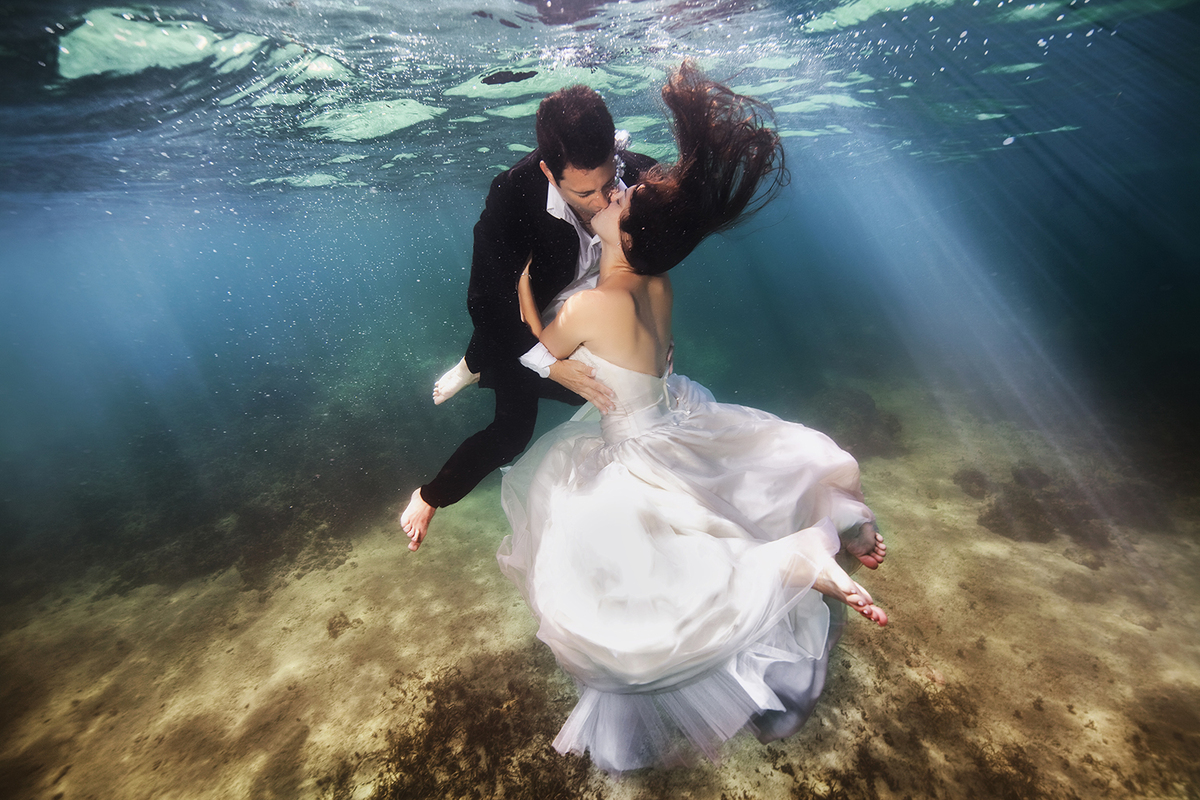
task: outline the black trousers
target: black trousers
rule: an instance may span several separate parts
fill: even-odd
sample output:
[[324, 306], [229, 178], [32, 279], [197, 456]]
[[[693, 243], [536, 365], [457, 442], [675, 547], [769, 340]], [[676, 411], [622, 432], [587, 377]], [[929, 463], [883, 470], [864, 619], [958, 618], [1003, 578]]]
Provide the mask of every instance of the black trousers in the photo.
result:
[[542, 379], [532, 371], [514, 361], [512, 365], [494, 371], [485, 382], [495, 391], [495, 415], [490, 425], [466, 439], [448, 460], [433, 480], [421, 487], [421, 496], [429, 504], [438, 508], [456, 503], [464, 497], [492, 471], [512, 461], [525, 450], [531, 440], [536, 424], [539, 398], [555, 399], [575, 406], [583, 405], [583, 398], [549, 379]]

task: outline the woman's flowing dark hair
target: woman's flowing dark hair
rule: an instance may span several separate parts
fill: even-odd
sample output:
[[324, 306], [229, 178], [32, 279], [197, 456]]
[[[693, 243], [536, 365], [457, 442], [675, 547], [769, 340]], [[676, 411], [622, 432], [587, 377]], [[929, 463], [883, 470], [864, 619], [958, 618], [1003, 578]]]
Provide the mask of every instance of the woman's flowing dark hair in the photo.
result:
[[661, 94], [673, 117], [673, 131], [680, 154], [677, 164], [654, 167], [633, 190], [627, 215], [621, 221], [626, 256], [634, 270], [641, 274], [661, 274], [681, 262], [708, 234], [727, 229], [765, 205], [788, 181], [781, 139], [767, 124], [772, 114], [767, 104], [736, 93], [727, 87], [710, 80], [689, 59], [671, 75]]

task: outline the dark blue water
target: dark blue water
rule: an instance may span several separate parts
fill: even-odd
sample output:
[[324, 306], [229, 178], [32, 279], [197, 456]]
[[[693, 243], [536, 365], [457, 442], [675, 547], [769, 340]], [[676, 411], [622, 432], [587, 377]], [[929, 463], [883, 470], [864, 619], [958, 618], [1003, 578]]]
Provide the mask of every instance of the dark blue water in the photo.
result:
[[[847, 380], [893, 378], [927, 385], [931, 403], [965, 403], [982, 418], [1007, 420], [1053, 439], [1092, 439], [1100, 456], [1178, 494], [1194, 489], [1199, 339], [1192, 319], [1200, 294], [1200, 27], [1194, 2], [941, 2], [892, 7], [879, 3], [498, 3], [305, 2], [301, 0], [108, 9], [81, 3], [8, 3], [0, 14], [0, 376], [0, 526], [5, 554], [25, 566], [7, 582], [20, 592], [46, 577], [108, 563], [124, 585], [176, 581], [240, 562], [246, 575], [296, 551], [316, 529], [334, 536], [380, 514], [433, 472], [456, 442], [487, 420], [488, 395], [471, 391], [436, 411], [427, 399], [433, 379], [458, 358], [471, 333], [464, 306], [471, 229], [491, 177], [533, 145], [532, 110], [547, 91], [577, 81], [597, 87], [640, 150], [669, 159], [671, 140], [655, 96], [665, 70], [685, 56], [775, 106], [794, 181], [784, 196], [739, 233], [709, 243], [676, 273], [678, 366], [725, 397], [802, 418], [822, 392]], [[547, 425], [567, 413], [548, 406]]]

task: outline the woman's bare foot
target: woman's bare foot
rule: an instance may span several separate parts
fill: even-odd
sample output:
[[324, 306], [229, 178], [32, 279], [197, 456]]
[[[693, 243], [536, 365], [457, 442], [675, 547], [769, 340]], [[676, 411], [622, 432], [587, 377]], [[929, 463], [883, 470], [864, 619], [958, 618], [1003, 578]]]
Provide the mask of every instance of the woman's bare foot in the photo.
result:
[[814, 587], [818, 592], [842, 602], [868, 619], [883, 627], [888, 621], [887, 615], [882, 609], [875, 605], [869, 593], [852, 579], [833, 559], [828, 559], [814, 582]]
[[466, 387], [479, 381], [479, 374], [471, 372], [463, 358], [452, 368], [440, 377], [435, 384], [433, 391], [433, 400], [436, 405], [440, 405]]
[[873, 520], [864, 522], [860, 525], [841, 534], [841, 538], [844, 550], [856, 559], [859, 564], [847, 563], [848, 559], [838, 559], [844, 569], [851, 572], [860, 564], [870, 569], [876, 569], [882, 563], [886, 556], [886, 546], [875, 522]]
[[413, 492], [409, 504], [400, 516], [400, 525], [410, 539], [409, 549], [414, 552], [419, 548], [428, 531], [429, 524], [437, 508], [430, 505], [422, 498], [419, 488]]

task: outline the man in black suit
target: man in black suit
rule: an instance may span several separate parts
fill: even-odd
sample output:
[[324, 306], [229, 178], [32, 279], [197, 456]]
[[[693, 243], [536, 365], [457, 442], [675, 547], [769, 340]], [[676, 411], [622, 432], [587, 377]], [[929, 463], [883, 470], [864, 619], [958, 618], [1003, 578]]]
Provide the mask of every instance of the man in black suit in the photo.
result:
[[433, 400], [438, 404], [475, 380], [496, 393], [496, 412], [491, 425], [464, 441], [431, 482], [417, 489], [399, 519], [414, 551], [421, 545], [436, 509], [459, 501], [490, 472], [518, 456], [532, 439], [540, 396], [576, 405], [590, 400], [603, 412], [611, 408], [611, 392], [593, 378], [592, 370], [577, 362], [555, 360], [537, 341], [520, 317], [516, 288], [519, 276], [529, 262], [533, 292], [544, 317], [552, 318], [569, 293], [594, 286], [600, 246], [590, 226], [593, 215], [607, 206], [612, 191], [634, 182], [655, 160], [627, 151], [616, 141], [613, 121], [601, 97], [586, 86], [572, 86], [549, 95], [538, 108], [536, 127], [538, 148], [493, 181], [481, 217], [474, 229], [474, 249], [467, 302], [475, 329], [464, 359], [436, 383]]

